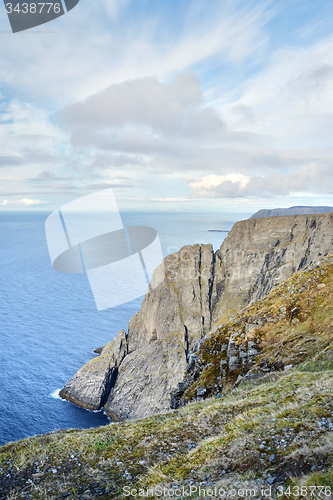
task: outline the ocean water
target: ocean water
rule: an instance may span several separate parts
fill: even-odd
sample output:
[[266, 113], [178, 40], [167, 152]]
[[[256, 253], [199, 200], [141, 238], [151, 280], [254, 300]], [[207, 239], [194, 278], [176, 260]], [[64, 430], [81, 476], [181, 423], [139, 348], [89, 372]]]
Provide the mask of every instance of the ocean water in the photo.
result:
[[[109, 420], [103, 412], [90, 412], [60, 399], [57, 393], [82, 365], [92, 358], [94, 349], [112, 340], [121, 328], [127, 329], [129, 319], [139, 310], [143, 297], [118, 307], [98, 312], [96, 308], [88, 280], [86, 275], [62, 274], [52, 270], [46, 243], [44, 224], [49, 212], [0, 212], [0, 384], [1, 388], [0, 409], [0, 445], [30, 436], [58, 429], [75, 428], [86, 428], [108, 424]], [[173, 212], [136, 212], [121, 212], [122, 219], [125, 225], [148, 225], [158, 230], [164, 256], [177, 250], [186, 244], [203, 243], [212, 243], [216, 251], [228, 233], [207, 231], [213, 229], [230, 230], [234, 222], [246, 218], [251, 214], [201, 214]]]

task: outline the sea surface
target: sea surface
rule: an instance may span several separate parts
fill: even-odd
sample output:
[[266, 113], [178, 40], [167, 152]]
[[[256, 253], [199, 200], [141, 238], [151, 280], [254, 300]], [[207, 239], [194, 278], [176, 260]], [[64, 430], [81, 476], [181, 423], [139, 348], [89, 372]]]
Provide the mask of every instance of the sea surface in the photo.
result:
[[[82, 365], [94, 357], [94, 349], [112, 340], [120, 329], [127, 329], [129, 319], [139, 310], [143, 297], [118, 307], [98, 312], [92, 294], [86, 274], [64, 274], [56, 272], [51, 265], [45, 237], [45, 221], [49, 213], [43, 212], [0, 212], [0, 441], [0, 445], [30, 436], [58, 429], [85, 428], [108, 424], [109, 420], [103, 411], [93, 412], [79, 408], [59, 398], [58, 392]], [[185, 212], [121, 212], [124, 225], [148, 225], [158, 230], [164, 256], [176, 251], [184, 245], [199, 243], [212, 243], [216, 251], [226, 236], [227, 232], [210, 232], [211, 229], [230, 230], [236, 220], [248, 218], [250, 214], [213, 213], [200, 214]]]

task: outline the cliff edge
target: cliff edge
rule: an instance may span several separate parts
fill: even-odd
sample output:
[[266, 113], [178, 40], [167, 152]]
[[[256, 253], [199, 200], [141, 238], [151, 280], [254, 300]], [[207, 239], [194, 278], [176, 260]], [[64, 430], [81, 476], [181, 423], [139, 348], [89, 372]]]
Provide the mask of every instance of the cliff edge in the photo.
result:
[[85, 365], [63, 388], [59, 395], [85, 408], [96, 409], [104, 407], [107, 414], [114, 420], [143, 417], [170, 410], [170, 393], [183, 379], [191, 355], [209, 334], [235, 314], [271, 291], [273, 287], [297, 271], [317, 262], [319, 258], [331, 253], [333, 248], [333, 213], [305, 215], [251, 219], [236, 223], [218, 251], [214, 253], [211, 245], [200, 245], [186, 246], [164, 259], [165, 277], [160, 285], [146, 294], [140, 310], [129, 322], [127, 336], [122, 329], [115, 340], [102, 349], [100, 355]]

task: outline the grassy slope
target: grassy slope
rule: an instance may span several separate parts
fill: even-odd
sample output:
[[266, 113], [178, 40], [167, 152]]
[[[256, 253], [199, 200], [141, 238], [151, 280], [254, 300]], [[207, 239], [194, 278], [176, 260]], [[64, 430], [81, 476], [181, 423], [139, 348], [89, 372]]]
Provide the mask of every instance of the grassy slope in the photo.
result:
[[[59, 431], [8, 444], [0, 448], [0, 498], [31, 498], [35, 499], [122, 498], [122, 488], [126, 485], [137, 488], [159, 485], [170, 487], [175, 485], [200, 486], [206, 488], [222, 485], [226, 489], [254, 486], [258, 492], [254, 498], [261, 498], [259, 491], [271, 476], [275, 478], [275, 483], [307, 486], [307, 493], [303, 498], [320, 498], [315, 491], [310, 495], [309, 485], [333, 486], [333, 431], [329, 429], [329, 419], [333, 419], [332, 355], [333, 305], [331, 298], [333, 290], [333, 265], [329, 262], [316, 269], [297, 273], [273, 291], [269, 296], [242, 312], [240, 316], [218, 330], [202, 347], [201, 357], [203, 368], [199, 382], [213, 392], [217, 373], [213, 368], [219, 364], [221, 355], [218, 347], [234, 327], [240, 329], [239, 342], [243, 341], [242, 324], [258, 315], [276, 318], [276, 322], [266, 323], [252, 333], [260, 338], [261, 353], [253, 370], [258, 370], [261, 358], [295, 365], [289, 372], [278, 371], [269, 373], [259, 380], [246, 382], [233, 391], [201, 402], [196, 402], [164, 415], [87, 430], [75, 430]], [[192, 396], [197, 380], [188, 391], [188, 400]], [[281, 318], [282, 307], [286, 307], [285, 317]], [[208, 368], [203, 367], [206, 362], [213, 362]], [[322, 494], [321, 498], [333, 498]], [[291, 498], [286, 495], [277, 498]]]

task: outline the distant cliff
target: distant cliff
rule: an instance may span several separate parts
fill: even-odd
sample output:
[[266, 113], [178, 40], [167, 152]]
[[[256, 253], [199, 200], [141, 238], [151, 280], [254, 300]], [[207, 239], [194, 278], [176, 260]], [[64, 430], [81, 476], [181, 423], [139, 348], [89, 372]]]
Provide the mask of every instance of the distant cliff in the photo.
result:
[[98, 409], [104, 406], [106, 413], [114, 420], [143, 417], [170, 409], [170, 393], [183, 379], [190, 357], [204, 337], [245, 307], [269, 293], [275, 285], [287, 278], [296, 271], [308, 266], [333, 251], [333, 213], [327, 214], [250, 219], [236, 223], [222, 244], [220, 250], [214, 253], [211, 245], [201, 245], [186, 246], [164, 259], [165, 279], [157, 288], [148, 292], [144, 299], [140, 310], [129, 322], [127, 335], [122, 329], [115, 339], [101, 350], [100, 356], [87, 363], [66, 385], [59, 395], [85, 408]]
[[323, 206], [292, 206], [294, 207], [286, 208], [266, 209], [262, 209], [255, 213], [249, 218], [259, 218], [275, 216], [297, 215], [314, 214], [320, 214], [333, 212], [333, 207]]

